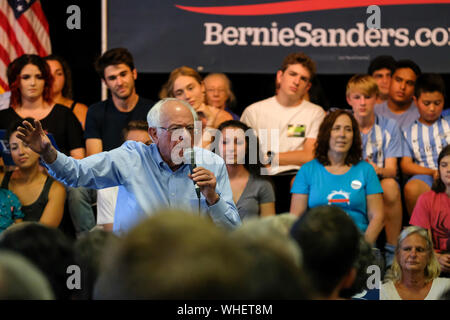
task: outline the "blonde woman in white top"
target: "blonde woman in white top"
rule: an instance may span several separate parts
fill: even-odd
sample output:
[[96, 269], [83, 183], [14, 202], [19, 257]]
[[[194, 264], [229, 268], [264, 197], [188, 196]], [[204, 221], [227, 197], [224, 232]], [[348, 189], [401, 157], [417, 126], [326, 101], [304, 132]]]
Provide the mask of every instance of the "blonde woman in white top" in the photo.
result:
[[450, 288], [450, 279], [444, 278], [439, 278], [440, 270], [440, 266], [437, 260], [434, 252], [432, 243], [427, 230], [417, 226], [411, 226], [404, 229], [401, 233], [398, 240], [394, 262], [387, 276], [388, 281], [382, 284], [380, 291], [380, 300], [438, 300], [444, 292]]

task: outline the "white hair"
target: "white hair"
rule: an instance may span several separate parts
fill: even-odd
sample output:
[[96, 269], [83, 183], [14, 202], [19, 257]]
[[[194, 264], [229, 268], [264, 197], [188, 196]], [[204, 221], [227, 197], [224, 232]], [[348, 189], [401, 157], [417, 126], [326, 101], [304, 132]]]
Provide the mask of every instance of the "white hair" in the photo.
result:
[[198, 120], [197, 114], [196, 112], [191, 105], [187, 102], [186, 101], [175, 98], [164, 98], [156, 103], [149, 111], [147, 115], [147, 120], [149, 128], [154, 128], [158, 129], [161, 125], [161, 110], [165, 103], [173, 101], [173, 102], [177, 102], [183, 105], [189, 109], [193, 116], [194, 122]]

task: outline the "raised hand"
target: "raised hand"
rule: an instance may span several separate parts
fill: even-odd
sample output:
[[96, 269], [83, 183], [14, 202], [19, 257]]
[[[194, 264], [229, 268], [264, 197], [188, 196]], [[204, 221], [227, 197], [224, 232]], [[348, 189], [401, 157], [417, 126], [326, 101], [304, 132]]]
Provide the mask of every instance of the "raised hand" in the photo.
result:
[[35, 119], [33, 128], [33, 125], [27, 121], [23, 121], [22, 126], [18, 127], [17, 131], [18, 131], [17, 137], [30, 147], [33, 151], [43, 156], [44, 160], [49, 163], [53, 162], [56, 158], [56, 151], [53, 147], [48, 137], [42, 128], [40, 121], [36, 120]]

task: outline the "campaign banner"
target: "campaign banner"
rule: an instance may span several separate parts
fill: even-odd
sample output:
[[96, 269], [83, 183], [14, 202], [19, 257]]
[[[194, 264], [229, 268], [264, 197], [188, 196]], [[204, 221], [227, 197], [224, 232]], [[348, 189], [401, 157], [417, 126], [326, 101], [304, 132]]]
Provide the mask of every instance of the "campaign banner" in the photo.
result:
[[396, 59], [413, 59], [426, 72], [450, 73], [450, 0], [309, 0], [289, 1], [249, 0], [158, 0], [154, 1], [132, 0], [108, 0], [108, 48], [127, 47], [133, 55], [139, 72], [164, 73], [183, 65], [191, 66], [201, 72], [252, 73], [275, 73], [286, 54], [301, 51], [315, 59], [320, 74], [340, 74], [366, 72], [370, 60], [379, 55], [391, 55]]

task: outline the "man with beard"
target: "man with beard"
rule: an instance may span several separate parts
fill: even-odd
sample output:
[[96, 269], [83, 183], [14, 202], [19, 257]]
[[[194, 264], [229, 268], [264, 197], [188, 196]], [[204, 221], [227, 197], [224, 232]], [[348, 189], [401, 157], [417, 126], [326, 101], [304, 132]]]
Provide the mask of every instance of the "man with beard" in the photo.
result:
[[111, 97], [106, 100], [94, 104], [90, 106], [87, 114], [85, 135], [87, 156], [119, 147], [123, 142], [121, 132], [131, 120], [146, 120], [146, 116], [153, 102], [138, 96], [135, 87], [135, 81], [137, 78], [137, 71], [134, 65], [133, 58], [130, 52], [124, 48], [115, 48], [107, 51], [100, 57], [96, 60], [95, 67], [97, 72], [102, 79], [102, 81], [110, 91]]

